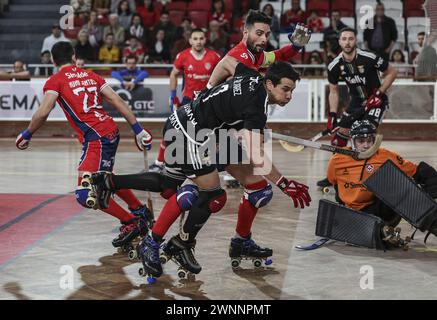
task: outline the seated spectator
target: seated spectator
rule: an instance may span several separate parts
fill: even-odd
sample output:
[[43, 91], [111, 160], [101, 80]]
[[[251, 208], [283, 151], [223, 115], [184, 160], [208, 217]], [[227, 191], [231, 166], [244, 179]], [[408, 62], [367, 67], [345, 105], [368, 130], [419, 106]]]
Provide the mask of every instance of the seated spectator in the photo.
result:
[[[122, 0], [111, 0], [110, 11], [112, 13], [117, 13], [118, 8], [121, 1], [124, 1]], [[131, 12], [135, 12], [136, 10], [136, 5], [135, 0], [127, 0], [129, 4], [129, 7]]]
[[330, 19], [330, 24], [327, 28], [323, 29], [323, 41], [322, 46], [324, 50], [324, 60], [327, 65], [340, 53], [341, 49], [339, 45], [339, 33], [342, 29], [347, 27], [341, 20], [341, 16], [339, 11], [332, 11]]
[[54, 68], [51, 63], [51, 54], [49, 51], [45, 51], [40, 54], [41, 64], [51, 65], [50, 66], [42, 67], [36, 67], [34, 72], [34, 76], [48, 77], [54, 74]]
[[18, 60], [14, 62], [14, 66], [13, 70], [7, 72], [1, 71], [0, 72], [0, 80], [21, 80], [23, 81], [30, 80], [31, 76], [29, 70], [28, 72], [26, 66], [23, 61], [19, 60]]
[[165, 34], [165, 41], [168, 47], [175, 40], [177, 28], [176, 27], [170, 20], [169, 18], [169, 14], [167, 11], [163, 10], [161, 13], [159, 22], [154, 26], [152, 34], [157, 34], [159, 30], [163, 30]]
[[87, 32], [89, 36], [89, 41], [92, 47], [96, 48], [99, 47], [101, 40], [102, 42], [103, 36], [103, 29], [100, 25], [98, 21], [97, 11], [91, 11], [90, 14], [88, 23], [87, 23], [82, 27], [81, 32], [82, 30]]
[[112, 33], [108, 33], [105, 38], [105, 40], [104, 45], [100, 48], [99, 53], [99, 62], [107, 64], [115, 63], [120, 62], [120, 50], [115, 44], [114, 36]]
[[189, 40], [191, 36], [191, 29], [186, 29], [184, 33], [183, 38], [176, 41], [173, 45], [171, 49], [171, 61], [174, 61], [175, 57], [176, 59], [177, 54], [186, 49], [191, 47]]
[[[314, 65], [323, 65], [323, 60], [319, 52], [315, 50], [316, 51], [312, 51], [305, 64]], [[307, 76], [315, 76], [319, 77], [323, 76], [323, 74], [324, 68], [310, 68], [306, 69], [305, 74]]]
[[418, 45], [419, 47], [417, 51], [416, 50], [411, 52], [411, 60], [413, 64], [417, 64], [417, 60], [416, 58], [421, 51], [424, 46], [425, 38], [425, 32], [419, 32], [417, 35]]
[[142, 19], [142, 21], [145, 28], [152, 29], [158, 21], [159, 19], [158, 14], [156, 13], [154, 5], [152, 0], [143, 0], [143, 5], [138, 7], [137, 10], [138, 16], [139, 14]]
[[71, 41], [65, 37], [58, 23], [57, 23], [52, 26], [52, 33], [51, 35], [44, 38], [42, 47], [41, 52], [47, 51], [51, 52], [51, 50], [54, 44], [61, 41], [69, 41], [67, 42]]
[[177, 28], [176, 35], [176, 39], [179, 40], [184, 40], [185, 34], [185, 33], [187, 30], [191, 32], [192, 29], [196, 28], [194, 24], [192, 23], [191, 19], [187, 16], [185, 16], [182, 20], [181, 24]]
[[209, 22], [209, 29], [206, 36], [207, 38], [207, 47], [218, 52], [222, 56], [227, 52], [228, 48], [228, 36], [221, 30], [220, 25], [216, 20], [213, 20]]
[[312, 30], [313, 33], [319, 33], [323, 31], [324, 25], [322, 20], [318, 15], [316, 11], [312, 11], [310, 16], [308, 18], [307, 23], [308, 27]]
[[70, 3], [74, 10], [74, 13], [89, 13], [91, 10], [91, 0], [71, 0], [71, 2]]
[[169, 63], [171, 58], [170, 54], [170, 50], [169, 46], [165, 40], [165, 32], [162, 28], [156, 31], [155, 40], [151, 45], [149, 49], [149, 54], [147, 60], [148, 63]]
[[74, 46], [76, 56], [79, 56], [86, 60], [86, 62], [94, 62], [96, 59], [96, 53], [95, 48], [92, 47], [89, 41], [89, 36], [87, 31], [83, 30], [81, 30], [78, 35], [78, 41], [75, 47]]
[[397, 49], [392, 52], [392, 54], [390, 60], [391, 63], [396, 64], [395, 68], [397, 69], [399, 78], [400, 77], [406, 77], [410, 75], [412, 70], [408, 67], [403, 67], [400, 65], [408, 65], [405, 59], [404, 53], [401, 50]]
[[93, 3], [92, 10], [97, 12], [97, 15], [100, 16], [106, 16], [109, 12], [110, 8], [111, 0], [94, 0]]
[[131, 91], [140, 83], [149, 76], [147, 71], [140, 70], [137, 66], [137, 60], [136, 56], [131, 55], [126, 58], [126, 68], [122, 70], [112, 71], [111, 76], [119, 81], [120, 81], [121, 87]]
[[225, 9], [225, 5], [223, 0], [213, 0], [212, 9], [210, 15], [209, 13], [208, 21], [215, 20], [219, 23], [220, 27], [223, 28], [224, 31], [229, 32], [230, 28], [230, 23], [229, 25], [231, 18], [230, 13], [226, 12]]
[[284, 32], [290, 32], [293, 27], [298, 23], [306, 23], [307, 17], [306, 13], [300, 6], [300, 0], [291, 0], [292, 7], [283, 14], [281, 18], [281, 28], [282, 28]]
[[263, 6], [262, 11], [272, 19], [271, 28], [271, 36], [269, 40], [270, 46], [270, 48], [266, 48], [266, 51], [270, 51], [279, 48], [279, 41], [280, 27], [279, 20], [274, 11], [274, 9], [272, 5], [268, 3]]
[[80, 57], [76, 57], [76, 66], [82, 69], [86, 68], [85, 67], [85, 61], [84, 59]]
[[127, 57], [134, 56], [136, 57], [137, 61], [143, 61], [145, 53], [144, 49], [138, 38], [132, 36], [129, 40], [129, 44], [123, 51], [123, 61], [125, 62], [127, 58]]
[[127, 30], [127, 38], [129, 38], [133, 36], [139, 39], [141, 43], [146, 43], [147, 45], [147, 41], [149, 37], [149, 31], [143, 26], [141, 18], [138, 14], [134, 14], [132, 20], [132, 22], [130, 26]]
[[130, 26], [133, 15], [133, 14], [130, 10], [128, 0], [124, 0], [119, 3], [118, 12], [117, 10], [118, 15], [119, 23], [125, 30], [128, 30]]
[[106, 26], [104, 29], [104, 38], [107, 33], [113, 33], [114, 35], [115, 40], [115, 44], [120, 47], [124, 46], [125, 38], [125, 30], [119, 23], [119, 19], [117, 13], [113, 13], [109, 15], [109, 19], [110, 25]]
[[424, 46], [421, 51], [417, 57], [417, 67], [415, 70], [415, 81], [437, 81], [437, 54], [436, 50], [433, 45], [435, 40], [437, 40], [437, 31], [433, 31], [428, 37], [425, 37], [425, 42]]
[[395, 22], [392, 18], [385, 16], [385, 7], [381, 2], [376, 5], [375, 15], [373, 18], [373, 28], [366, 28], [364, 31], [364, 43], [366, 48], [376, 53], [385, 59], [389, 61], [389, 55], [392, 50], [395, 43], [398, 37], [397, 27]]

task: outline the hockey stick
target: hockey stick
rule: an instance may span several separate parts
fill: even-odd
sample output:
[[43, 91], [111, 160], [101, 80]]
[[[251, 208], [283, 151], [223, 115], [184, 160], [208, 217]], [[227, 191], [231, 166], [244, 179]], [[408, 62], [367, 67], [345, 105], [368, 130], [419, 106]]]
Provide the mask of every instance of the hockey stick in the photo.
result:
[[272, 133], [272, 137], [276, 139], [282, 140], [293, 143], [298, 144], [312, 148], [331, 152], [336, 153], [348, 155], [352, 157], [357, 160], [367, 159], [371, 157], [379, 148], [381, 144], [382, 140], [382, 135], [378, 134], [376, 135], [374, 145], [366, 151], [362, 152], [355, 151], [350, 149], [346, 149], [317, 142], [303, 139], [295, 137], [276, 133]]
[[319, 248], [323, 246], [323, 245], [331, 239], [328, 238], [322, 238], [309, 245], [296, 245], [295, 248], [299, 250], [306, 251], [314, 250]]
[[[147, 172], [149, 171], [148, 156], [148, 152], [145, 145], [143, 145], [143, 149], [144, 165], [144, 171], [142, 172]], [[148, 191], [146, 194], [147, 206], [151, 213], [154, 214], [152, 197], [150, 192]]]
[[[305, 147], [306, 146], [300, 145], [292, 145], [285, 141], [281, 140], [279, 140], [279, 141], [281, 145], [286, 151], [291, 152], [298, 152], [302, 151]], [[312, 141], [316, 141], [329, 134], [330, 134], [330, 131], [327, 129], [325, 129], [314, 136], [310, 139], [308, 140]]]

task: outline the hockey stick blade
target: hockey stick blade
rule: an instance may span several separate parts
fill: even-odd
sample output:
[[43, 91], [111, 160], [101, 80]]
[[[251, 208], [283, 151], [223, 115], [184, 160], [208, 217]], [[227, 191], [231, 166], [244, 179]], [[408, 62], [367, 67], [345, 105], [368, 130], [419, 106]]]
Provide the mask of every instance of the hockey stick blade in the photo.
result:
[[276, 133], [272, 133], [272, 138], [277, 139], [296, 144], [298, 144], [312, 148], [331, 152], [336, 153], [348, 155], [352, 157], [357, 160], [367, 159], [371, 157], [379, 148], [381, 144], [382, 140], [382, 135], [376, 135], [374, 145], [365, 152], [360, 152], [349, 149], [345, 149], [340, 147], [333, 146], [299, 138]]
[[[305, 147], [306, 146], [300, 145], [292, 145], [285, 141], [281, 140], [279, 140], [279, 141], [281, 145], [286, 151], [291, 152], [298, 152], [302, 151]], [[312, 141], [316, 141], [320, 139], [329, 134], [330, 134], [330, 131], [326, 129], [313, 136], [311, 139], [308, 140]]]
[[328, 238], [322, 238], [309, 245], [304, 246], [300, 245], [296, 245], [295, 248], [299, 250], [306, 251], [314, 250], [319, 248], [323, 246], [323, 245], [331, 239]]

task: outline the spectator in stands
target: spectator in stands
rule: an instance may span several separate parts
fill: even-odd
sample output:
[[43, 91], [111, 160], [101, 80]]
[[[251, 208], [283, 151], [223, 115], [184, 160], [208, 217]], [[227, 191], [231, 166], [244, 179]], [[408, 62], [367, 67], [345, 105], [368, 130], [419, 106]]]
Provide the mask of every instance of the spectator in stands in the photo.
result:
[[207, 39], [207, 47], [218, 52], [219, 54], [223, 56], [228, 50], [228, 36], [221, 30], [219, 22], [215, 20], [213, 20], [209, 22], [209, 29], [206, 35]]
[[112, 33], [108, 33], [105, 38], [105, 42], [103, 46], [100, 48], [99, 53], [99, 62], [107, 64], [115, 63], [120, 62], [120, 50], [115, 44], [114, 36]]
[[13, 70], [7, 72], [1, 71], [0, 72], [0, 80], [24, 80], [22, 81], [30, 80], [31, 76], [29, 70], [28, 72], [24, 62], [20, 60], [14, 61], [14, 65]]
[[208, 20], [208, 21], [215, 20], [219, 23], [220, 26], [224, 31], [229, 32], [230, 28], [230, 24], [231, 17], [230, 13], [225, 11], [225, 5], [223, 0], [213, 0], [212, 7], [212, 9], [209, 15]]
[[402, 65], [408, 65], [408, 64], [405, 59], [405, 56], [402, 50], [397, 49], [392, 52], [392, 54], [390, 60], [391, 63], [396, 64], [396, 68], [398, 73], [398, 77], [406, 77], [410, 75], [411, 74], [411, 70], [408, 66], [402, 67]]
[[99, 47], [101, 40], [102, 42], [103, 36], [103, 29], [100, 25], [98, 21], [97, 11], [91, 11], [90, 14], [88, 23], [87, 23], [82, 27], [81, 31], [83, 30], [87, 32], [88, 32], [89, 37], [89, 41], [92, 47], [96, 48]]
[[130, 91], [131, 91], [140, 83], [149, 76], [148, 72], [137, 68], [137, 60], [136, 56], [132, 55], [126, 58], [126, 68], [122, 70], [116, 71], [112, 71], [111, 76], [119, 81], [122, 87]]
[[80, 57], [76, 57], [76, 66], [80, 68], [84, 69], [85, 65], [85, 60]]
[[270, 4], [266, 3], [262, 9], [262, 12], [269, 16], [272, 20], [271, 25], [271, 36], [269, 40], [269, 41], [271, 48], [266, 48], [266, 51], [271, 51], [276, 49], [279, 48], [279, 44], [280, 26], [279, 20], [274, 11], [274, 7]]
[[118, 15], [115, 13], [111, 13], [109, 16], [109, 20], [110, 24], [104, 28], [104, 35], [105, 37], [107, 33], [113, 33], [114, 35], [115, 40], [115, 44], [120, 47], [124, 46], [125, 38], [125, 30], [120, 24]]
[[41, 53], [40, 58], [41, 59], [40, 63], [43, 64], [50, 65], [47, 67], [36, 67], [34, 72], [34, 76], [48, 77], [52, 75], [54, 72], [54, 68], [51, 63], [51, 55], [50, 51], [45, 51]]
[[71, 2], [70, 3], [73, 8], [75, 13], [89, 13], [91, 10], [91, 0], [71, 0]]
[[330, 19], [330, 24], [327, 28], [323, 29], [323, 40], [322, 47], [324, 50], [324, 60], [327, 65], [340, 53], [341, 49], [339, 45], [339, 38], [340, 30], [347, 27], [341, 20], [341, 16], [339, 11], [332, 11]]
[[170, 48], [166, 41], [165, 40], [165, 30], [161, 29], [158, 29], [155, 36], [155, 40], [151, 45], [149, 49], [149, 55], [147, 61], [149, 63], [169, 63], [171, 58], [170, 53]]
[[323, 31], [324, 25], [322, 19], [318, 16], [317, 11], [312, 11], [309, 17], [308, 18], [307, 23], [308, 27], [312, 30], [313, 33], [319, 33]]
[[292, 7], [283, 14], [281, 18], [281, 27], [283, 32], [290, 32], [293, 27], [298, 23], [306, 23], [307, 17], [306, 13], [300, 6], [300, 0], [291, 0]]
[[190, 31], [190, 33], [192, 29], [196, 28], [194, 24], [192, 23], [191, 19], [187, 16], [185, 16], [182, 20], [181, 24], [177, 28], [176, 35], [176, 39], [179, 40], [184, 40], [185, 35], [186, 31]]
[[143, 0], [143, 5], [138, 7], [137, 10], [138, 16], [139, 14], [142, 19], [142, 21], [145, 28], [152, 29], [158, 21], [159, 18], [157, 13], [156, 13], [154, 5], [152, 0]]
[[433, 45], [437, 37], [437, 31], [433, 31], [429, 36], [425, 37], [425, 44], [421, 51], [417, 57], [417, 67], [415, 70], [415, 81], [437, 81], [437, 54], [436, 50]]
[[168, 47], [174, 41], [176, 34], [177, 29], [175, 25], [171, 22], [169, 18], [169, 14], [167, 11], [163, 10], [161, 13], [159, 22], [156, 24], [153, 30], [153, 34], [157, 34], [159, 29], [160, 30], [164, 30], [165, 34], [165, 41]]
[[92, 10], [96, 11], [98, 16], [103, 16], [108, 14], [110, 9], [111, 0], [94, 0], [93, 3]]
[[42, 47], [41, 52], [48, 51], [50, 52], [54, 44], [61, 41], [69, 41], [67, 42], [71, 41], [65, 37], [61, 29], [59, 24], [55, 23], [52, 27], [52, 33], [51, 35], [44, 38]]
[[132, 22], [130, 26], [127, 30], [127, 37], [129, 38], [133, 36], [139, 39], [141, 43], [145, 43], [147, 46], [147, 42], [149, 37], [149, 30], [144, 27], [142, 23], [141, 17], [137, 14], [133, 14]]
[[124, 0], [120, 2], [117, 13], [118, 13], [119, 24], [124, 28], [122, 29], [128, 30], [130, 26], [132, 20], [133, 14], [130, 10], [128, 0]]
[[[321, 65], [323, 64], [323, 60], [319, 52], [315, 50], [316, 51], [312, 51], [308, 58], [308, 60], [304, 63], [311, 65]], [[310, 68], [306, 69], [305, 74], [307, 76], [316, 76], [320, 77], [323, 76], [323, 72], [324, 68]]]
[[87, 31], [85, 30], [81, 30], [78, 35], [78, 41], [75, 47], [74, 46], [76, 56], [78, 56], [82, 58], [87, 62], [94, 62], [96, 59], [96, 53], [95, 48], [92, 47], [89, 41], [89, 35]]
[[418, 55], [421, 51], [424, 46], [425, 40], [425, 32], [419, 32], [417, 35], [418, 49], [411, 52], [411, 60], [413, 64], [417, 64], [417, 59], [416, 59]]
[[[120, 2], [124, 1], [122, 0], [111, 0], [110, 11], [112, 13], [117, 13], [119, 6]], [[136, 10], [136, 5], [135, 0], [127, 0], [129, 4], [129, 7], [131, 12], [135, 12]]]
[[191, 29], [186, 29], [184, 32], [183, 38], [180, 39], [175, 42], [171, 49], [171, 61], [174, 61], [178, 53], [186, 49], [191, 47], [189, 41], [191, 34]]
[[123, 61], [127, 62], [126, 61], [127, 57], [134, 56], [137, 58], [137, 61], [143, 61], [145, 53], [144, 49], [141, 43], [137, 37], [132, 36], [129, 40], [129, 44], [123, 51]]
[[373, 28], [367, 28], [364, 32], [364, 43], [366, 48], [378, 54], [382, 57], [387, 60], [389, 59], [389, 55], [392, 50], [395, 43], [398, 37], [397, 27], [395, 22], [392, 18], [385, 16], [385, 6], [381, 3], [377, 3], [375, 11], [375, 15], [373, 19]]

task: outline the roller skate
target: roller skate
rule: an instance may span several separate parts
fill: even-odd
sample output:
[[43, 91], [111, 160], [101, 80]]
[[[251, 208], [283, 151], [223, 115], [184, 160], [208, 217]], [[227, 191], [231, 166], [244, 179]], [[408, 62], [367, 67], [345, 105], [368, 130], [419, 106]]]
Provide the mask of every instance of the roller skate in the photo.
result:
[[109, 172], [102, 171], [100, 172], [93, 173], [89, 179], [89, 181], [92, 185], [94, 191], [97, 198], [97, 204], [98, 208], [105, 209], [109, 208], [109, 200], [112, 195], [114, 191], [112, 180], [113, 173]]
[[196, 242], [194, 241], [189, 243], [181, 240], [181, 239], [178, 235], [171, 238], [163, 247], [162, 253], [160, 256], [160, 260], [162, 264], [166, 264], [169, 260], [173, 260], [179, 267], [177, 273], [177, 274], [180, 279], [187, 279], [194, 276], [196, 274], [200, 273], [202, 268], [198, 263], [194, 256], [194, 249]]
[[137, 248], [138, 253], [143, 265], [139, 270], [139, 276], [147, 276], [147, 280], [149, 284], [155, 283], [157, 278], [161, 276], [163, 272], [161, 263], [159, 255], [160, 244], [156, 241], [149, 235], [145, 235], [142, 239]]
[[[130, 209], [130, 212], [138, 218], [139, 236], [141, 237], [147, 234], [148, 231], [151, 230], [155, 222], [153, 213], [148, 209], [146, 205], [143, 205], [133, 210]], [[139, 242], [136, 237], [130, 242], [123, 244], [121, 248], [122, 252], [128, 252], [128, 257], [131, 261], [139, 259], [139, 255], [137, 250]]]
[[136, 259], [137, 255], [134, 253], [136, 245], [135, 241], [137, 237], [146, 235], [149, 229], [149, 220], [143, 216], [138, 216], [126, 222], [122, 222], [122, 225], [119, 230], [120, 232], [118, 236], [111, 242], [115, 248], [120, 248], [121, 252], [129, 252], [129, 258], [132, 260]]
[[153, 164], [149, 166], [149, 172], [154, 172], [161, 173], [164, 169], [164, 165], [161, 163], [155, 163], [157, 162], [153, 163]]
[[383, 241], [385, 241], [389, 247], [401, 248], [405, 251], [409, 250], [409, 245], [408, 245], [411, 240], [412, 239], [408, 236], [403, 239], [400, 237], [401, 228], [399, 227], [394, 228], [389, 226], [384, 226], [382, 230]]
[[239, 238], [232, 238], [229, 249], [229, 255], [231, 259], [231, 264], [232, 268], [237, 268], [240, 266], [241, 260], [252, 260], [253, 265], [257, 268], [261, 267], [263, 262], [267, 266], [272, 265], [272, 259], [270, 259], [273, 253], [272, 249], [268, 248], [262, 248], [257, 245], [250, 237], [245, 239]]
[[323, 194], [328, 194], [332, 192], [333, 191], [333, 187], [331, 183], [329, 182], [328, 178], [327, 178], [317, 181], [316, 185], [320, 188], [318, 189], [321, 190]]
[[81, 184], [82, 188], [90, 190], [87, 197], [86, 202], [87, 206], [91, 208], [96, 209], [97, 205], [97, 196], [95, 191], [94, 190], [90, 180], [92, 173], [90, 172], [83, 172], [82, 177]]
[[238, 180], [237, 180], [232, 176], [228, 174], [226, 174], [223, 176], [223, 180], [225, 184], [225, 187], [228, 188], [232, 189], [233, 188], [237, 188], [241, 187], [241, 185]]

